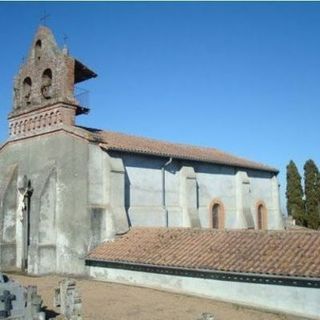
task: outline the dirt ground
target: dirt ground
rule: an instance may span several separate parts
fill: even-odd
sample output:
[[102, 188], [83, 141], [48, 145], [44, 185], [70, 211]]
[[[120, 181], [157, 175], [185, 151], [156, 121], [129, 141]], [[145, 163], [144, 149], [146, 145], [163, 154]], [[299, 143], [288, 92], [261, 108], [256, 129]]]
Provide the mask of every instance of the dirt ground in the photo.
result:
[[[207, 299], [171, 293], [150, 289], [95, 281], [81, 278], [76, 281], [81, 294], [83, 310], [83, 319], [88, 320], [196, 320], [200, 319], [202, 313], [206, 312], [214, 314], [216, 320], [301, 320], [302, 318], [271, 313], [250, 309], [227, 303], [219, 302]], [[8, 276], [23, 285], [36, 285], [38, 288], [38, 293], [42, 296], [43, 304], [47, 309], [47, 314], [53, 316], [58, 310], [53, 308], [53, 301], [54, 289], [62, 278], [57, 276], [32, 277], [28, 276], [13, 274]]]

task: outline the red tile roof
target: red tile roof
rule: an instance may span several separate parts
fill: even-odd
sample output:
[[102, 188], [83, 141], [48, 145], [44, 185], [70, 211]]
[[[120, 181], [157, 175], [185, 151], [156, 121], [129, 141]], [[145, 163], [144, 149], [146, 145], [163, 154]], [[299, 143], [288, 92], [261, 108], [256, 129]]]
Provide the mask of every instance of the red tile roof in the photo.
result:
[[269, 275], [320, 278], [320, 231], [269, 231], [241, 230], [225, 231], [206, 229], [174, 228], [133, 228], [128, 233], [113, 241], [105, 242], [98, 246], [89, 253], [87, 260], [92, 260], [161, 266], [207, 270]]
[[[135, 153], [163, 157], [170, 157], [178, 159], [218, 164], [235, 167], [251, 169], [275, 173], [279, 173], [278, 169], [269, 166], [232, 155], [213, 148], [200, 147], [189, 145], [172, 143], [141, 137], [115, 132], [76, 126], [64, 126], [62, 130], [81, 137], [92, 142], [99, 143], [102, 148], [108, 151], [115, 151]], [[9, 141], [0, 146], [0, 151]]]
[[231, 155], [213, 148], [208, 148], [182, 144], [178, 144], [146, 138], [134, 136], [116, 132], [87, 129], [91, 132], [93, 139], [100, 142], [101, 147], [107, 150], [111, 150], [129, 152], [159, 156], [190, 160], [210, 163], [214, 163], [245, 168], [255, 169], [277, 173], [278, 170], [269, 166]]

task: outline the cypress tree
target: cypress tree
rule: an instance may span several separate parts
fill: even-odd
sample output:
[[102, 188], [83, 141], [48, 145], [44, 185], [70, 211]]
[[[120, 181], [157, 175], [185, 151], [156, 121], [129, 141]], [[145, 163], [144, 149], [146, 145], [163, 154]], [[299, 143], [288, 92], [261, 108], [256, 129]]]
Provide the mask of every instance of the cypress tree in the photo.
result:
[[304, 171], [305, 193], [305, 206], [307, 221], [307, 227], [314, 229], [319, 229], [320, 223], [320, 180], [319, 171], [316, 165], [312, 160], [307, 160], [304, 166]]
[[304, 210], [303, 192], [301, 182], [301, 177], [298, 171], [297, 167], [293, 161], [291, 160], [287, 167], [287, 185], [286, 189], [287, 205], [287, 210], [288, 214], [292, 216], [295, 220], [297, 225], [306, 226], [307, 223]]

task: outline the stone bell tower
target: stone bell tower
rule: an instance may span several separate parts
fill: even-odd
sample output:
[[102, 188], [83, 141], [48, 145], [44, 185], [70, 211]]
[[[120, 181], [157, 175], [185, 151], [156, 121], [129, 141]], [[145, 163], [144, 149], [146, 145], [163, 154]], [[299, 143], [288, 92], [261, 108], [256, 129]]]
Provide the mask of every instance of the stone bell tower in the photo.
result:
[[97, 76], [96, 74], [80, 62], [68, 55], [66, 48], [60, 50], [50, 29], [41, 25], [36, 34], [31, 47], [28, 58], [24, 65], [20, 69], [14, 81], [14, 89], [13, 108], [8, 117], [9, 125], [10, 139], [16, 139], [36, 135], [45, 132], [54, 130], [64, 125], [74, 125], [76, 115], [88, 113], [89, 109], [85, 106], [81, 106], [74, 94], [75, 84]]

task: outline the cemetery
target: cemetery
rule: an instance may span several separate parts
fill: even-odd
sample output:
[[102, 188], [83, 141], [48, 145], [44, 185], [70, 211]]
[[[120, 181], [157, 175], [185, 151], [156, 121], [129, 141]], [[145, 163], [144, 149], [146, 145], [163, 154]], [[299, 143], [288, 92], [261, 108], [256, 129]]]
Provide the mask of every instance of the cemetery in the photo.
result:
[[[7, 299], [10, 313], [9, 317], [0, 316], [0, 319], [19, 320], [35, 320], [39, 319], [72, 320], [114, 320], [119, 319], [160, 320], [164, 319], [185, 320], [223, 320], [227, 319], [248, 320], [302, 320], [301, 316], [297, 317], [271, 313], [265, 311], [192, 296], [183, 295], [145, 288], [128, 286], [120, 284], [97, 282], [87, 278], [67, 279], [56, 275], [37, 277], [32, 277], [20, 274], [9, 274], [5, 275], [0, 273], [0, 295], [3, 296], [3, 291], [8, 290], [11, 298]], [[24, 301], [27, 305], [21, 303], [23, 294], [30, 285], [29, 293]], [[0, 307], [1, 312], [5, 309], [2, 301]], [[16, 296], [15, 300], [11, 299]]]

